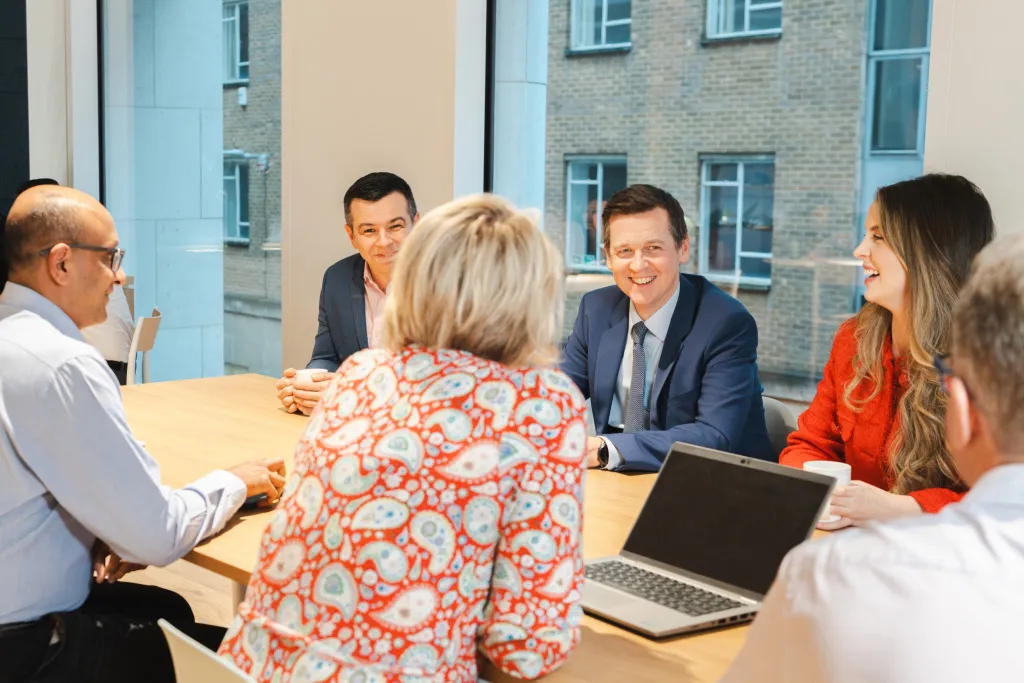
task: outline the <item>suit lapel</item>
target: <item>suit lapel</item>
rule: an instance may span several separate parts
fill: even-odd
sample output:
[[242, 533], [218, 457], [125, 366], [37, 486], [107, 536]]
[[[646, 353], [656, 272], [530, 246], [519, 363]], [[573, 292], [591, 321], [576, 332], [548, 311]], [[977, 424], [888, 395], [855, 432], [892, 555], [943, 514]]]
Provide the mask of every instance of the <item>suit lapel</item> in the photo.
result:
[[664, 386], [666, 380], [678, 358], [683, 341], [690, 331], [697, 311], [698, 303], [703, 288], [700, 280], [696, 284], [692, 282], [685, 276], [681, 274], [679, 284], [680, 292], [663, 347], [655, 377], [649, 405], [654, 406]]
[[357, 341], [360, 350], [368, 348], [368, 337], [366, 323], [364, 270], [366, 261], [359, 257], [353, 265], [351, 292], [350, 301]]
[[598, 349], [594, 373], [595, 379], [592, 396], [599, 398], [594, 415], [595, 425], [600, 430], [607, 426], [617, 378], [624, 354], [628, 324], [629, 299], [623, 296], [608, 318], [609, 327], [601, 334]]

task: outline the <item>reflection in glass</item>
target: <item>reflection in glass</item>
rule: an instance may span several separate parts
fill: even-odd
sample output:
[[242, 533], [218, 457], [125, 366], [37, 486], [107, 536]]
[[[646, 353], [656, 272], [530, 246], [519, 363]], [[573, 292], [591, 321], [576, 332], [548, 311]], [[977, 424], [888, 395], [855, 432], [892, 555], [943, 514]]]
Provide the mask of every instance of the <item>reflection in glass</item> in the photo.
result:
[[916, 56], [911, 58], [882, 60], [875, 63], [873, 123], [871, 146], [873, 151], [916, 151], [918, 146], [918, 123], [922, 92], [922, 59]]
[[899, 50], [928, 47], [930, 0], [876, 0], [874, 41], [873, 49], [877, 51], [886, 50]]

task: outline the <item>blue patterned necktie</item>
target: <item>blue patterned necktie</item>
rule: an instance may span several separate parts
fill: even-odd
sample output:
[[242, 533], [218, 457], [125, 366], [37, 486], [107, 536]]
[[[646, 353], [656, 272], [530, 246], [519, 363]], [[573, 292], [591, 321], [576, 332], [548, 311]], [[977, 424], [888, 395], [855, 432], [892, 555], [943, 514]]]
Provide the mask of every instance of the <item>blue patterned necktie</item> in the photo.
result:
[[629, 433], [644, 431], [644, 407], [643, 403], [646, 381], [645, 354], [643, 342], [648, 330], [641, 320], [633, 326], [631, 331], [633, 346], [631, 381], [624, 423], [624, 432]]

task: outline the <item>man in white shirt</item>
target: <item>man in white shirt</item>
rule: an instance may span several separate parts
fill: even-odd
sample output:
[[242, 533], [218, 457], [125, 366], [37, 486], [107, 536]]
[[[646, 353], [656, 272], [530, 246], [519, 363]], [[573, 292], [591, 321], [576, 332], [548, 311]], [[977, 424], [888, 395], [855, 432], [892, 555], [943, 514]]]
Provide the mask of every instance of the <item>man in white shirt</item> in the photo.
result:
[[103, 321], [112, 287], [123, 278], [118, 237], [110, 214], [90, 196], [69, 188], [42, 185], [19, 195], [8, 217], [4, 242], [9, 281], [0, 297], [0, 662], [0, 682], [27, 680], [121, 680], [174, 681], [173, 667], [156, 619], [164, 616], [212, 647], [223, 633], [196, 625], [182, 598], [162, 589], [124, 584], [104, 585], [90, 590], [94, 572], [97, 581], [117, 580], [133, 563], [165, 565], [185, 555], [201, 540], [219, 531], [249, 496], [265, 493], [271, 501], [277, 499], [284, 487], [284, 463], [252, 462], [212, 473], [178, 490], [161, 484], [158, 466], [129, 432], [115, 377], [97, 350], [83, 341], [80, 329]]
[[80, 331], [86, 342], [97, 348], [113, 372], [121, 385], [127, 384], [128, 359], [135, 327], [122, 284], [115, 284], [108, 302], [106, 320], [102, 323], [84, 328]]
[[935, 364], [949, 400], [945, 418], [947, 440], [960, 475], [972, 488], [960, 503], [947, 506], [942, 512], [837, 533], [794, 549], [787, 557], [737, 660], [722, 680], [728, 683], [810, 682], [821, 683], [926, 683], [1024, 680], [1024, 649], [1021, 645], [1024, 608], [1024, 288], [1024, 237], [994, 242], [980, 254], [954, 312], [951, 356], [936, 358]]

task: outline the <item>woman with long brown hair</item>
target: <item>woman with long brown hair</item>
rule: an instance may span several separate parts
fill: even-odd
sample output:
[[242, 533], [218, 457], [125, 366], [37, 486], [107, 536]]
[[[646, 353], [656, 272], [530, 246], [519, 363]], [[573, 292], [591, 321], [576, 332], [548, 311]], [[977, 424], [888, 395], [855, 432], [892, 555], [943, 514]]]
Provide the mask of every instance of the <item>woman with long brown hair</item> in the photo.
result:
[[832, 513], [840, 520], [820, 525], [826, 530], [937, 510], [962, 496], [966, 488], [956, 471], [944, 438], [943, 428], [946, 400], [932, 359], [949, 351], [953, 305], [976, 254], [993, 238], [994, 227], [990, 206], [979, 188], [962, 176], [932, 174], [880, 188], [866, 218], [866, 235], [853, 254], [862, 261], [866, 275], [865, 304], [856, 317], [841, 325], [816, 395], [780, 457], [781, 463], [796, 467], [813, 460], [843, 461], [851, 465], [852, 485], [837, 490], [832, 499]]

